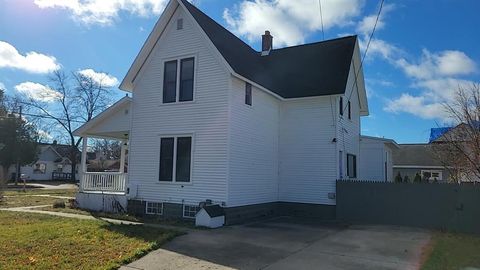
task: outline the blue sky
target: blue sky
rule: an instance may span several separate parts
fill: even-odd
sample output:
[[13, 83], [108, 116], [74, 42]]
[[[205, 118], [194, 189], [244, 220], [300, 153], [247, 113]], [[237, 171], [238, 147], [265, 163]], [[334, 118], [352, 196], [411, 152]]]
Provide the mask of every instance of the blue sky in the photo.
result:
[[[456, 87], [480, 81], [479, 18], [480, 2], [473, 0], [408, 0], [396, 2], [385, 1], [384, 9], [364, 65], [364, 71], [369, 98], [370, 116], [362, 118], [362, 134], [392, 138], [401, 143], [428, 141], [429, 128], [444, 125], [446, 120], [441, 104], [452, 99]], [[51, 71], [60, 68], [104, 78], [115, 88], [123, 78], [166, 4], [167, 0], [0, 0], [0, 86], [4, 86], [9, 94], [22, 93], [44, 98], [49, 92], [47, 76]], [[274, 47], [280, 47], [323, 40], [322, 35], [318, 0], [249, 0], [195, 0], [195, 4], [207, 14], [239, 36], [253, 47], [258, 50], [260, 35], [266, 28], [274, 35]], [[371, 31], [379, 1], [349, 0], [321, 0], [326, 40], [348, 34], [358, 34], [363, 48]], [[115, 98], [121, 98], [125, 92], [116, 89]]]

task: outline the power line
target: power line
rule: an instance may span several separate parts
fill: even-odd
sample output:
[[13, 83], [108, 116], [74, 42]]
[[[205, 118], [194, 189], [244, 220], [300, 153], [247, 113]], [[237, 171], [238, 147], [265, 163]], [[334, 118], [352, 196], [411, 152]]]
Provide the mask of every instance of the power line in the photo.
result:
[[322, 36], [322, 40], [325, 40], [324, 30], [323, 17], [322, 7], [321, 0], [317, 1], [319, 2], [319, 8], [320, 16], [321, 24]]
[[351, 90], [345, 106], [343, 109], [344, 112], [347, 109], [348, 105], [348, 100], [349, 102], [353, 93], [353, 88], [357, 86], [357, 82], [358, 76], [361, 71], [363, 67], [363, 64], [369, 48], [372, 39], [376, 29], [382, 10], [384, 4], [384, 0], [381, 0], [379, 9], [376, 18], [374, 26], [368, 40], [367, 45], [361, 60], [360, 65], [358, 69], [358, 73], [354, 68], [355, 75], [354, 80], [355, 78], [354, 83]]

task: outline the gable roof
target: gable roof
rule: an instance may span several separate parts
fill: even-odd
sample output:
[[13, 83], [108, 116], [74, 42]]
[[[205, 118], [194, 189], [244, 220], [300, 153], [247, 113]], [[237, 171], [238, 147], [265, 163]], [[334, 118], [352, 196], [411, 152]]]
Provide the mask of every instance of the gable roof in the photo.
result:
[[224, 210], [220, 205], [206, 205], [208, 206], [204, 206], [203, 208], [207, 213], [210, 217], [217, 217], [225, 215]]
[[393, 158], [394, 166], [410, 166], [423, 167], [434, 166], [443, 167], [442, 163], [437, 159], [434, 156], [431, 144], [399, 144], [400, 148], [394, 151], [393, 152]]
[[254, 50], [248, 45], [186, 0], [181, 0], [185, 6], [234, 71], [248, 79], [255, 82], [272, 91], [284, 98], [293, 98], [339, 94], [343, 94], [345, 91], [356, 41], [356, 36], [351, 36], [320, 42], [271, 50], [269, 56], [261, 56], [261, 53]]
[[129, 91], [133, 90], [133, 80], [154, 47], [164, 28], [170, 19], [178, 5], [184, 6], [198, 24], [233, 71], [239, 75], [261, 86], [283, 98], [295, 98], [341, 94], [345, 93], [349, 73], [357, 41], [357, 36], [351, 36], [320, 42], [272, 50], [268, 56], [263, 56], [215, 21], [186, 0], [171, 0], [168, 5], [131, 67], [120, 87], [123, 90]]

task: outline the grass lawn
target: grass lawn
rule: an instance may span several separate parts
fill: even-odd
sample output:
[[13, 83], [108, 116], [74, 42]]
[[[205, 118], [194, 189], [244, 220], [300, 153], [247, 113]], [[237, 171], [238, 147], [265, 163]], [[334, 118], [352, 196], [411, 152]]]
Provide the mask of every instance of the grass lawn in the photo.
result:
[[68, 200], [48, 197], [34, 196], [31, 195], [43, 195], [47, 194], [56, 196], [75, 197], [76, 189], [60, 190], [51, 190], [35, 189], [33, 190], [27, 190], [26, 192], [20, 191], [6, 191], [2, 194], [5, 196], [1, 202], [0, 200], [0, 208], [13, 207], [33, 206], [40, 205], [52, 205], [56, 201], [61, 200], [65, 202]]
[[433, 238], [430, 255], [422, 267], [422, 270], [457, 270], [464, 269], [468, 267], [476, 268], [480, 268], [480, 236], [476, 235], [445, 233], [436, 233]]
[[0, 269], [116, 269], [121, 265], [134, 260], [144, 255], [149, 251], [158, 247], [167, 241], [178, 235], [178, 232], [141, 226], [127, 225], [116, 225], [98, 220], [81, 220], [33, 214], [6, 212], [0, 211]]

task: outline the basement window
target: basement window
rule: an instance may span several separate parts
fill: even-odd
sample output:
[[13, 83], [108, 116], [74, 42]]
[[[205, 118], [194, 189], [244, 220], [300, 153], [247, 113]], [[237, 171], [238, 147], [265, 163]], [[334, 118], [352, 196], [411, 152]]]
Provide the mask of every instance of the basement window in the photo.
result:
[[200, 212], [200, 207], [197, 205], [184, 205], [183, 208], [183, 217], [186, 218], [195, 218], [199, 210]]
[[146, 202], [146, 214], [158, 215], [162, 215], [163, 213], [163, 203], [153, 202]]

